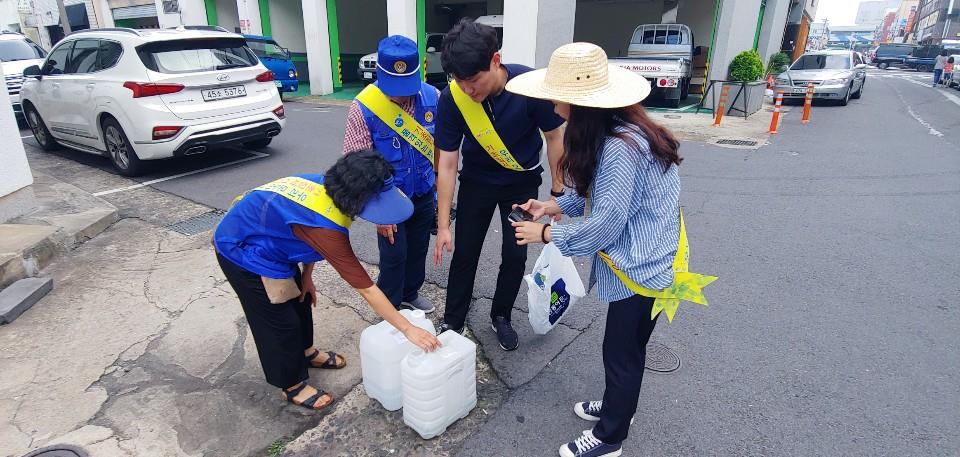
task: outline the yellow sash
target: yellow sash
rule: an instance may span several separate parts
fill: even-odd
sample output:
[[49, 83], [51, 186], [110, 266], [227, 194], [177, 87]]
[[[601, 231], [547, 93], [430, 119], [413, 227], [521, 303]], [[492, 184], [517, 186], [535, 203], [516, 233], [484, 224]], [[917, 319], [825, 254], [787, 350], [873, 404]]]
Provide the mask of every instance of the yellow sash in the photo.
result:
[[[343, 228], [349, 228], [353, 220], [341, 212], [334, 204], [331, 198], [327, 194], [323, 185], [314, 182], [300, 177], [285, 177], [258, 187], [252, 190], [268, 191], [275, 193], [318, 213]], [[246, 193], [236, 198], [234, 204], [246, 195]]]
[[382, 121], [403, 138], [425, 157], [430, 163], [434, 164], [434, 139], [427, 129], [388, 98], [376, 85], [370, 84], [357, 95], [356, 99], [371, 111]]
[[655, 299], [651, 314], [652, 320], [662, 311], [666, 311], [668, 321], [672, 321], [681, 300], [685, 300], [707, 306], [707, 298], [702, 294], [702, 289], [717, 279], [717, 277], [688, 272], [689, 251], [682, 211], [680, 217], [680, 233], [677, 253], [673, 262], [674, 280], [671, 286], [663, 290], [645, 288], [632, 280], [622, 271], [615, 264], [610, 256], [602, 251], [598, 253], [599, 257], [612, 269], [615, 274], [630, 290], [639, 295]]
[[452, 96], [466, 123], [472, 135], [488, 154], [503, 167], [515, 171], [528, 171], [515, 158], [509, 151], [494, 128], [487, 114], [481, 105], [473, 100], [459, 88], [455, 81], [451, 81], [449, 85]]

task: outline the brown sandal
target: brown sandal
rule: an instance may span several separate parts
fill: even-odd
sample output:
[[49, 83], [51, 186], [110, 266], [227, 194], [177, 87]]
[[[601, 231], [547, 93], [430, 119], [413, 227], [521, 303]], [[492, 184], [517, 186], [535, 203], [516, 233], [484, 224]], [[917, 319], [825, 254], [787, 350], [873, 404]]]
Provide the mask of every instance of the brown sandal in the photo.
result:
[[[305, 356], [308, 361], [313, 368], [326, 369], [343, 369], [347, 364], [344, 357], [332, 351], [325, 352], [328, 356], [324, 362], [318, 365], [314, 363], [316, 359], [321, 353], [319, 350], [315, 350], [311, 355]], [[337, 363], [338, 356], [341, 363]]]
[[[308, 384], [304, 382], [298, 387], [292, 390], [283, 390], [283, 398], [288, 402], [312, 410], [321, 410], [333, 404], [334, 400], [333, 396], [327, 393], [323, 389], [315, 388], [318, 392], [302, 402], [298, 403], [293, 399], [302, 392], [308, 385]], [[319, 400], [325, 396], [329, 398], [329, 402], [318, 407], [317, 405]]]

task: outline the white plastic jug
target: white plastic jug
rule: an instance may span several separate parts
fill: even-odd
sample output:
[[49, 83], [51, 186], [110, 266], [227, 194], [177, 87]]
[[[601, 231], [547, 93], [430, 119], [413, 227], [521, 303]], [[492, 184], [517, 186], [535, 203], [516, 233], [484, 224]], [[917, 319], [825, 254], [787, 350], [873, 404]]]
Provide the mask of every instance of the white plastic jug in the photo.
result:
[[442, 344], [441, 348], [429, 354], [417, 349], [410, 354], [401, 362], [401, 375], [403, 386], [403, 421], [425, 439], [433, 438], [443, 433], [449, 425], [466, 416], [477, 405], [476, 384], [476, 345], [472, 341], [453, 331], [446, 331], [438, 337]]
[[[400, 377], [400, 365], [405, 356], [418, 348], [386, 320], [365, 329], [361, 334], [360, 345], [361, 368], [364, 388], [370, 398], [378, 400], [386, 410], [395, 411], [402, 407], [402, 393]], [[434, 325], [421, 310], [404, 310], [399, 312], [414, 325], [435, 334]]]

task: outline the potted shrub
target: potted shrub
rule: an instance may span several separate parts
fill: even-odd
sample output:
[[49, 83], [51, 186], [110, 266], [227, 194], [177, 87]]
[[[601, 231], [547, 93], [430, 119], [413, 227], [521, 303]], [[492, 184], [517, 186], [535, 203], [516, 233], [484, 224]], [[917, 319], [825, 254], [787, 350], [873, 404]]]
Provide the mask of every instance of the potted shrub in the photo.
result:
[[780, 52], [772, 55], [768, 63], [766, 74], [776, 76], [787, 70], [790, 64], [790, 57], [785, 53]]
[[736, 113], [743, 113], [746, 117], [762, 109], [766, 88], [766, 82], [762, 80], [765, 73], [762, 59], [756, 51], [751, 50], [742, 52], [734, 58], [729, 68], [729, 80], [732, 85], [729, 96], [730, 110]]

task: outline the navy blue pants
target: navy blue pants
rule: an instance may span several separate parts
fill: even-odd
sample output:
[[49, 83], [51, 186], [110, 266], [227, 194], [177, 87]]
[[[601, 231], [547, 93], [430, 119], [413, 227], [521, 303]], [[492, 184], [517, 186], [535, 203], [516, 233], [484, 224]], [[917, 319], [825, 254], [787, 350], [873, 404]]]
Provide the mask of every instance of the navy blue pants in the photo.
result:
[[435, 218], [435, 195], [432, 191], [422, 196], [413, 197], [414, 211], [411, 217], [406, 221], [397, 225], [398, 230], [394, 235], [394, 244], [391, 245], [386, 237], [377, 235], [380, 257], [380, 274], [376, 283], [395, 307], [399, 308], [401, 302], [409, 302], [416, 299], [425, 279], [425, 265], [431, 233], [431, 228]]
[[656, 323], [650, 316], [654, 299], [634, 294], [632, 297], [610, 303], [609, 305], [602, 350], [605, 373], [605, 388], [601, 413], [601, 419], [593, 431], [595, 438], [609, 444], [618, 444], [626, 440], [631, 420], [636, 412], [645, 367], [646, 347]]

